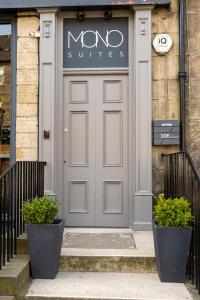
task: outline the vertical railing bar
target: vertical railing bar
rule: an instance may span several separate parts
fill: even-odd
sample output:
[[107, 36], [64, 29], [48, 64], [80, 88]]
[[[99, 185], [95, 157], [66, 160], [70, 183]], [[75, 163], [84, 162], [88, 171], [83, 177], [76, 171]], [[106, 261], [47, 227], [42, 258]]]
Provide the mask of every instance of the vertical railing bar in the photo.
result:
[[0, 205], [0, 271], [2, 268], [2, 249], [3, 251], [2, 246], [3, 241], [2, 238], [2, 229], [3, 225], [2, 222], [3, 224], [2, 220], [3, 222], [2, 217], [3, 213], [2, 206], [2, 199], [3, 199], [2, 195], [3, 191], [2, 184], [2, 179], [0, 179], [0, 200], [1, 198]]
[[3, 181], [3, 197], [2, 201], [3, 205], [3, 264], [5, 267], [6, 255], [6, 198], [5, 200], [6, 196], [5, 197], [6, 193], [6, 185], [5, 180], [6, 182], [6, 176], [4, 176]]
[[15, 168], [16, 170], [16, 178], [15, 176], [16, 180], [16, 233], [17, 237], [18, 237], [20, 233], [19, 234], [20, 223], [19, 208], [20, 207], [19, 202], [19, 195], [20, 191], [19, 186], [19, 164], [17, 163]]
[[23, 179], [24, 173], [23, 166], [24, 162], [19, 162], [19, 183], [20, 191], [19, 208], [20, 224], [20, 234], [23, 234], [23, 219], [21, 214], [21, 210], [23, 205], [24, 195], [24, 177]]
[[11, 215], [11, 211], [10, 213], [11, 207], [11, 203], [10, 186], [10, 171], [9, 171], [6, 177], [7, 181], [6, 179], [7, 184], [8, 182], [7, 186], [6, 201], [6, 208], [7, 214], [6, 219], [6, 228], [7, 238], [6, 236], [7, 244], [7, 261], [10, 261], [10, 231]]
[[14, 219], [13, 214], [14, 204], [14, 200], [15, 202], [13, 191], [14, 191], [13, 182], [13, 169], [11, 169], [10, 172], [10, 181], [9, 179], [10, 185], [10, 208], [11, 206], [10, 213], [10, 257], [13, 258], [14, 256], [14, 231], [13, 233], [14, 229]]
[[16, 169], [17, 165], [15, 164], [13, 168], [13, 190], [14, 188], [13, 192], [14, 206], [14, 218], [13, 222], [14, 230], [14, 255], [18, 254], [17, 253], [17, 183], [16, 185], [17, 178]]

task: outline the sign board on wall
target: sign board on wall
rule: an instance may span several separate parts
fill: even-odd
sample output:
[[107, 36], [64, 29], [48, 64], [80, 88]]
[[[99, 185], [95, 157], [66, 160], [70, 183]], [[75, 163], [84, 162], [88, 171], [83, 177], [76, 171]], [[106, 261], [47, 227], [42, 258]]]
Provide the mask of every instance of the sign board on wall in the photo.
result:
[[102, 18], [94, 18], [81, 21], [74, 19], [64, 19], [64, 43], [63, 66], [65, 68], [100, 68], [123, 67], [128, 67], [128, 18], [113, 18], [110, 20], [106, 20]]
[[161, 55], [166, 55], [164, 54], [168, 53], [171, 48], [173, 44], [173, 42], [171, 38], [168, 34], [157, 34], [154, 39], [153, 42], [153, 46], [156, 52]]
[[180, 122], [177, 120], [154, 120], [153, 123], [153, 145], [179, 145], [180, 143]]

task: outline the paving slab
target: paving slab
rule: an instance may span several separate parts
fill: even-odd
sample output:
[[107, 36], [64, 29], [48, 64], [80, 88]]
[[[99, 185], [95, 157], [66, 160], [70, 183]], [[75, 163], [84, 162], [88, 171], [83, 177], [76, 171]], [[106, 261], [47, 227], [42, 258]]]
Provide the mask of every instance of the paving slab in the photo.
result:
[[125, 247], [118, 247], [116, 250], [114, 247], [105, 249], [99, 248], [94, 248], [88, 247], [87, 240], [83, 239], [81, 247], [76, 246], [72, 248], [68, 246], [66, 247], [62, 247], [61, 254], [67, 256], [117, 256], [148, 257], [155, 257], [153, 238], [153, 234], [152, 231], [133, 231], [130, 229], [98, 229], [88, 228], [90, 229], [84, 228], [65, 228], [64, 232], [64, 236], [67, 236], [67, 233], [80, 234], [106, 234], [120, 234], [124, 236], [128, 235], [132, 235], [135, 243], [134, 247], [129, 247], [123, 248]]
[[62, 246], [64, 248], [79, 248], [96, 249], [134, 249], [135, 245], [134, 241], [133, 234], [132, 232], [112, 233], [84, 233], [68, 232], [64, 234]]
[[34, 280], [27, 294], [24, 299], [29, 300], [70, 300], [74, 299], [79, 300], [115, 300], [165, 300], [192, 300], [192, 298], [184, 284], [176, 283], [161, 283], [157, 275], [158, 274], [145, 274], [125, 273], [127, 274], [119, 273], [74, 273], [60, 272], [54, 280], [40, 280], [38, 279]]

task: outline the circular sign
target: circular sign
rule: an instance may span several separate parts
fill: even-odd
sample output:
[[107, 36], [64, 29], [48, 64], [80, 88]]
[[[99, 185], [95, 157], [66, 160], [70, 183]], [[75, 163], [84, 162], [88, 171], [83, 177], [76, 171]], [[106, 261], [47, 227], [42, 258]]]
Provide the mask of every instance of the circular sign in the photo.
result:
[[153, 41], [153, 46], [156, 52], [160, 54], [161, 55], [163, 55], [169, 52], [169, 51], [172, 46], [173, 42], [171, 38], [168, 34], [160, 34], [156, 35], [156, 36]]

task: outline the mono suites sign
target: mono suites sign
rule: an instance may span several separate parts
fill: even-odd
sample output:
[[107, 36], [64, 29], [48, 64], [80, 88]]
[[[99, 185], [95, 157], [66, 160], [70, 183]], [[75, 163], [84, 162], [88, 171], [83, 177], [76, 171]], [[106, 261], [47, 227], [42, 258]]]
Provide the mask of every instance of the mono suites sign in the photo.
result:
[[106, 20], [102, 18], [98, 19], [87, 19], [83, 21], [79, 21], [75, 19], [65, 19], [64, 22], [64, 63], [63, 61], [64, 68], [94, 68], [117, 67], [128, 67], [128, 18], [113, 18], [110, 20]]

